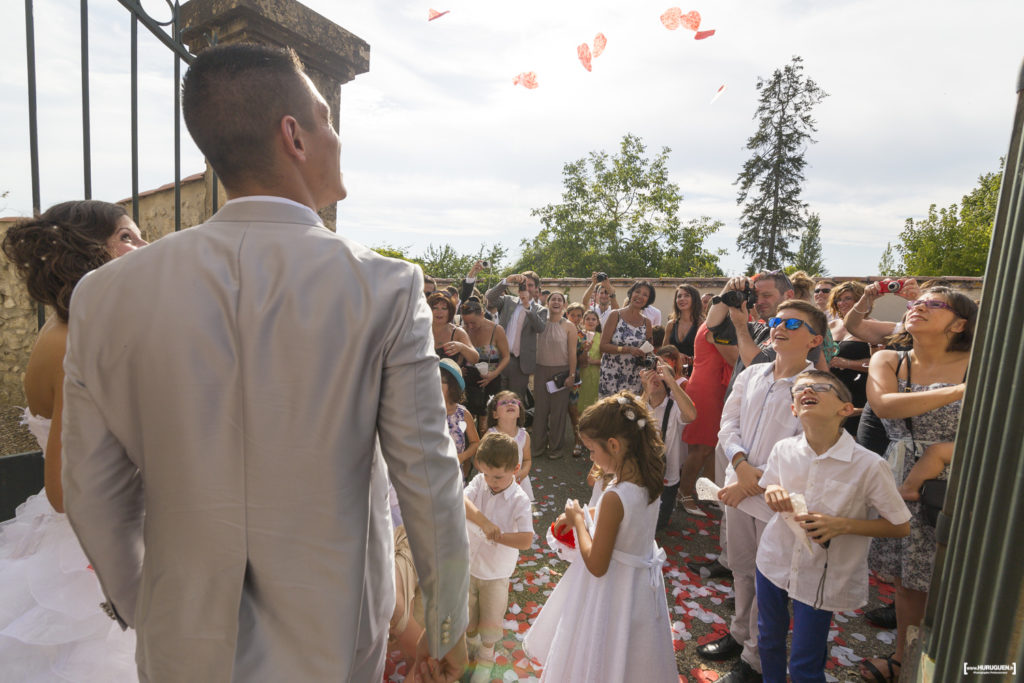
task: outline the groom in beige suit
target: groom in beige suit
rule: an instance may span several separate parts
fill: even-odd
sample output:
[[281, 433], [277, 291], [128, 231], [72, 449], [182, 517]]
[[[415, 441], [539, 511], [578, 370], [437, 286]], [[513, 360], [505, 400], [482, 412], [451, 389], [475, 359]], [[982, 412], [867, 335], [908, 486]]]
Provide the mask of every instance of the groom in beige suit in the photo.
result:
[[230, 201], [204, 225], [168, 236], [128, 258], [118, 259], [82, 279], [71, 304], [64, 401], [64, 479], [66, 512], [102, 585], [112, 617], [137, 631], [139, 679], [152, 682], [381, 681], [395, 593], [387, 478], [396, 488], [424, 599], [426, 631], [419, 654], [433, 679], [455, 679], [464, 665], [467, 612], [468, 552], [460, 472], [446, 422], [421, 272], [413, 265], [385, 258], [326, 229], [314, 211], [346, 196], [339, 165], [340, 143], [326, 104], [291, 52], [249, 45], [213, 47], [200, 55], [183, 81], [183, 111], [190, 133], [224, 183]]

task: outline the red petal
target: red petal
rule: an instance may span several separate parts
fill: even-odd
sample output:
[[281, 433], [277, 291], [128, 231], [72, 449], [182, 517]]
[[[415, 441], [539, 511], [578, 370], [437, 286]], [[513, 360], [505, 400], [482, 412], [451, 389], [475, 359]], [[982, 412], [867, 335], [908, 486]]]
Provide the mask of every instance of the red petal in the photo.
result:
[[577, 49], [578, 57], [584, 67], [588, 72], [592, 71], [591, 54], [590, 48], [587, 42], [579, 45]]
[[702, 40], [710, 37], [715, 34], [715, 30], [709, 30], [705, 31], [698, 31], [695, 35], [695, 40]]
[[688, 30], [697, 31], [699, 28], [701, 21], [701, 17], [698, 11], [691, 11], [686, 14], [681, 16], [680, 21], [680, 25]]

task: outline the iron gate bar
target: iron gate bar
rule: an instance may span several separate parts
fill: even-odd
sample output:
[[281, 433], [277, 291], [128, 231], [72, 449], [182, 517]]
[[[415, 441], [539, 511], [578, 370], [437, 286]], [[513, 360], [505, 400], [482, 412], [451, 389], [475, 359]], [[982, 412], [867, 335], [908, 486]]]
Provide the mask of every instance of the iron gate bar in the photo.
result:
[[133, 12], [131, 22], [131, 40], [130, 44], [131, 60], [131, 157], [132, 179], [132, 208], [133, 220], [137, 225], [139, 221], [139, 184], [138, 177], [139, 173], [138, 150], [138, 16]]
[[[175, 233], [181, 230], [181, 148], [180, 134], [181, 112], [180, 100], [181, 96], [181, 75], [180, 71], [181, 61], [176, 53], [173, 57], [174, 61], [174, 198]], [[175, 43], [180, 44], [180, 26], [179, 22], [180, 8], [179, 0], [175, 0], [172, 18], [172, 36]]]
[[80, 8], [81, 38], [82, 108], [83, 132], [83, 163], [84, 185], [84, 199], [92, 199], [91, 170], [91, 137], [89, 89], [89, 78], [88, 73], [89, 61], [88, 38], [88, 0], [81, 0]]
[[[189, 65], [196, 59], [180, 41], [180, 35], [168, 36], [161, 27], [177, 21], [179, 13], [178, 3], [175, 1], [174, 16], [170, 22], [158, 22], [150, 16], [137, 0], [117, 0], [128, 10], [157, 38]], [[164, 1], [170, 6], [169, 0]]]
[[[26, 46], [28, 89], [29, 136], [32, 194], [33, 217], [37, 217], [40, 213], [40, 178], [38, 148], [37, 106], [36, 99], [36, 77], [35, 60], [33, 4], [32, 0], [25, 0]], [[45, 323], [45, 307], [40, 303], [37, 307], [37, 325], [40, 330]]]

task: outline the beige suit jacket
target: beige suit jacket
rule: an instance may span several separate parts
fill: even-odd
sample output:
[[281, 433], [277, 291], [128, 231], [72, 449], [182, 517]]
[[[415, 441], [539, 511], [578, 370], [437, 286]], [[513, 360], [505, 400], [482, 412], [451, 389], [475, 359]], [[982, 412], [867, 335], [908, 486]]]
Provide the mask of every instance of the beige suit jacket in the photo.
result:
[[68, 516], [115, 610], [138, 634], [137, 658], [142, 681], [360, 681], [372, 675], [394, 605], [393, 552], [386, 475], [395, 485], [425, 600], [430, 651], [437, 657], [451, 647], [467, 623], [468, 553], [460, 472], [446, 422], [421, 273], [414, 265], [383, 257], [326, 229], [312, 211], [279, 202], [247, 201], [227, 205], [204, 225], [162, 238], [151, 246], [113, 261], [83, 278], [73, 297], [65, 370], [63, 439], [65, 503]]

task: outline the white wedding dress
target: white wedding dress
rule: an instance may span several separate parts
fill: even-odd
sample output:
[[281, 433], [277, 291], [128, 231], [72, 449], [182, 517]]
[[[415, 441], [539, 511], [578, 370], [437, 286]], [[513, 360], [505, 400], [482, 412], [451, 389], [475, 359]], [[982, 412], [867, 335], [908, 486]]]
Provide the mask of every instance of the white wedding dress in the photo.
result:
[[[133, 630], [124, 631], [99, 608], [104, 599], [97, 579], [89, 564], [65, 515], [55, 511], [42, 491], [18, 507], [14, 518], [0, 525], [0, 680], [13, 683], [47, 683], [71, 681], [85, 683], [138, 683], [135, 661], [135, 634]], [[44, 450], [51, 420], [34, 416], [26, 409], [23, 420]]]

